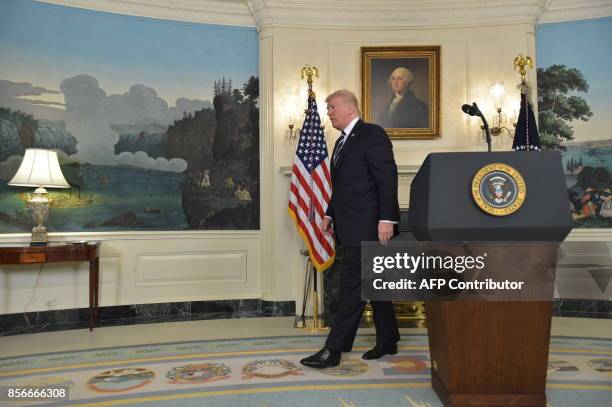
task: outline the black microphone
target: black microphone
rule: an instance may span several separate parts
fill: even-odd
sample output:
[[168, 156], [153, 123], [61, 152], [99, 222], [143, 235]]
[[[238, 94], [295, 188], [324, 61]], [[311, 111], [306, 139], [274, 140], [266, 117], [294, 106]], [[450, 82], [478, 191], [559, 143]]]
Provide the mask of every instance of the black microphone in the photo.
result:
[[482, 129], [484, 129], [486, 142], [487, 142], [488, 152], [491, 152], [491, 139], [489, 127], [487, 121], [475, 102], [473, 102], [472, 105], [464, 104], [462, 106], [462, 111], [467, 114], [471, 116], [476, 116], [480, 117], [483, 123]]
[[471, 116], [481, 116], [482, 114], [479, 109], [475, 101], [472, 105], [464, 104], [462, 107], [463, 112]]

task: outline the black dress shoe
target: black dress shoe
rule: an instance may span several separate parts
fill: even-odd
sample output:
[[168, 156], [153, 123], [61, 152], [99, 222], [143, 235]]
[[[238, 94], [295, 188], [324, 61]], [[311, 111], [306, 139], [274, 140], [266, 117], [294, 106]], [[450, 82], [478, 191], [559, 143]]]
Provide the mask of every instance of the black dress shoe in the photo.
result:
[[378, 359], [387, 354], [394, 355], [397, 353], [397, 343], [389, 345], [378, 344], [373, 348], [363, 354], [362, 358], [368, 360], [374, 359]]
[[341, 357], [341, 352], [337, 351], [324, 347], [318, 352], [312, 355], [301, 360], [300, 363], [305, 366], [319, 369], [336, 366], [340, 363]]

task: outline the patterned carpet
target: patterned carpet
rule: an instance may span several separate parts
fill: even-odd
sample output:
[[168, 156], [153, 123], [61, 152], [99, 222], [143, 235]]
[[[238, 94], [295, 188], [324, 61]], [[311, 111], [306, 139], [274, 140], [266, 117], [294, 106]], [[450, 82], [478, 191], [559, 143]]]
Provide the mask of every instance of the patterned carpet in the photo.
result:
[[[302, 367], [298, 360], [319, 349], [325, 340], [322, 336], [298, 336], [167, 343], [55, 353], [38, 354], [0, 359], [0, 386], [39, 386], [62, 385], [70, 387], [70, 401], [44, 405], [131, 406], [295, 407], [300, 406], [361, 407], [376, 406], [436, 407], [441, 405], [430, 385], [427, 339], [426, 335], [404, 335], [397, 355], [385, 357], [377, 361], [365, 361], [360, 358], [362, 352], [371, 347], [375, 341], [374, 336], [358, 336], [353, 353], [344, 354], [344, 361], [340, 367], [320, 371]], [[551, 342], [547, 395], [550, 407], [608, 407], [612, 406], [612, 339], [565, 337], [552, 337]], [[11, 406], [28, 405], [11, 402]]]

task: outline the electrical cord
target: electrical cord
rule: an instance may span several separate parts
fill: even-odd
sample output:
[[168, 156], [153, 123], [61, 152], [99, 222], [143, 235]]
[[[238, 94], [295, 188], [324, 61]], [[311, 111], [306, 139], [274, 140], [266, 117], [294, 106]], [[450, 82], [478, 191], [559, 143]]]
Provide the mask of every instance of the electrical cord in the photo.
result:
[[41, 263], [38, 272], [35, 283], [35, 285], [30, 298], [24, 309], [24, 315], [26, 322], [29, 327], [31, 327], [31, 324], [27, 315], [27, 310], [33, 301], [35, 297], [35, 295], [38, 289], [40, 278], [42, 274], [42, 270], [44, 265], [45, 264]]

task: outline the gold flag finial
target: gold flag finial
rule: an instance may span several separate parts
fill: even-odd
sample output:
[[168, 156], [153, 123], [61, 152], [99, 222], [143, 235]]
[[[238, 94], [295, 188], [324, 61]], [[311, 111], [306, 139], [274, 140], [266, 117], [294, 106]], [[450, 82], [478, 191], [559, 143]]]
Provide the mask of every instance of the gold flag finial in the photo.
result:
[[313, 79], [311, 78], [314, 76], [318, 78], [319, 76], [319, 71], [317, 67], [311, 66], [307, 64], [302, 68], [301, 73], [301, 78], [307, 77], [307, 81], [308, 87], [309, 97], [315, 97], [315, 93], [312, 90]]
[[514, 60], [514, 67], [519, 69], [519, 72], [521, 76], [521, 82], [525, 82], [526, 71], [525, 68], [527, 66], [530, 68], [534, 67], [533, 66], [533, 60], [528, 56], [524, 57], [521, 53]]

